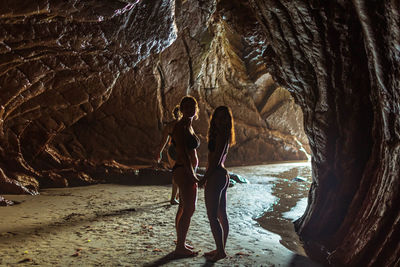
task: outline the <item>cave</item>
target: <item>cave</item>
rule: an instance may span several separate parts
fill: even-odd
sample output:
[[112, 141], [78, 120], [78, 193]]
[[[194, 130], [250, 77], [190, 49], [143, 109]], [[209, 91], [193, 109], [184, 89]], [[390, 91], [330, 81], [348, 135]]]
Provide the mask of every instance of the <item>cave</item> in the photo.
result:
[[[216, 106], [224, 104], [232, 107], [235, 118], [238, 144], [229, 152], [228, 165], [248, 165], [271, 161], [306, 160], [311, 155], [312, 179], [306, 212], [293, 224], [308, 257], [324, 265], [341, 266], [400, 266], [400, 213], [397, 207], [400, 197], [400, 1], [354, 1], [215, 0], [151, 0], [29, 1], [17, 0], [1, 2], [0, 8], [0, 194], [38, 194], [41, 189], [79, 186], [114, 182], [136, 173], [130, 166], [151, 163], [164, 122], [170, 120], [170, 111], [185, 94], [193, 95], [199, 101], [200, 113], [195, 128], [205, 144], [209, 115]], [[199, 148], [200, 161], [206, 161], [206, 146]], [[1, 205], [9, 205], [13, 202], [0, 196]]]

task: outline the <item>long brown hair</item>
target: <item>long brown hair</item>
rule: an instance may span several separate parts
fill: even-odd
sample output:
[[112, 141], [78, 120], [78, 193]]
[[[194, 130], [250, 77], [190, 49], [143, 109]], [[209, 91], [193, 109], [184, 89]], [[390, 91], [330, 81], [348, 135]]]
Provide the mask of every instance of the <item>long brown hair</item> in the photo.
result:
[[215, 115], [219, 112], [226, 112], [229, 116], [229, 122], [227, 128], [225, 129], [224, 130], [229, 139], [229, 145], [232, 146], [236, 144], [235, 134], [234, 125], [234, 121], [232, 113], [230, 108], [226, 106], [218, 106], [214, 111], [210, 118], [209, 128], [208, 133], [208, 141], [215, 138], [217, 134], [217, 128], [215, 120]]

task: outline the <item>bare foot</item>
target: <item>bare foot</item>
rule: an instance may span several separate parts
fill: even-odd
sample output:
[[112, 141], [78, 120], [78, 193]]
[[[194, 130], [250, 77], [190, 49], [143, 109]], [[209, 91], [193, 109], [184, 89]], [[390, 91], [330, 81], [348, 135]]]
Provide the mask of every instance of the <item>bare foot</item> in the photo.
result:
[[179, 204], [179, 201], [176, 199], [171, 199], [170, 202], [171, 205], [175, 205]]
[[218, 250], [214, 250], [212, 251], [211, 251], [204, 253], [204, 256], [207, 257], [211, 257], [215, 255], [217, 251]]
[[[192, 250], [194, 247], [192, 245], [185, 243], [185, 247], [188, 249]], [[177, 244], [177, 240], [174, 240], [174, 243]]]
[[188, 247], [183, 247], [185, 248], [176, 248], [175, 253], [174, 251], [175, 256], [180, 257], [194, 257], [198, 255], [198, 252], [192, 251], [193, 250], [186, 248]]
[[216, 251], [212, 256], [211, 254], [208, 258], [206, 255], [207, 260], [213, 262], [215, 262], [226, 257], [227, 256], [225, 252], [224, 251], [222, 252], [218, 252]]

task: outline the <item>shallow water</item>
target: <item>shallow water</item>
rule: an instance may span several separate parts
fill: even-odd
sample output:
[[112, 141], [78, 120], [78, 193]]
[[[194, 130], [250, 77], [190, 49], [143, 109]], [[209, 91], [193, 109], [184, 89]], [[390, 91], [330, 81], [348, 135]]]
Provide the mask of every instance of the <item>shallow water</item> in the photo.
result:
[[297, 253], [305, 255], [297, 235], [294, 230], [293, 222], [302, 216], [307, 206], [307, 198], [309, 189], [312, 181], [311, 172], [311, 163], [307, 161], [300, 162], [288, 162], [284, 163], [228, 168], [232, 172], [238, 174], [249, 180], [250, 184], [246, 185], [249, 192], [258, 192], [252, 188], [261, 187], [259, 195], [250, 194], [248, 197], [249, 205], [253, 205], [258, 206], [258, 209], [250, 208], [258, 211], [252, 217], [260, 226], [269, 231], [279, 235], [281, 239], [278, 241], [285, 247]]
[[[84, 187], [47, 189], [37, 196], [9, 195], [4, 197], [22, 203], [11, 207], [0, 207], [0, 266], [144, 266], [162, 261], [174, 250], [175, 228], [174, 220], [177, 207], [169, 205], [171, 186], [143, 186], [101, 184]], [[309, 162], [292, 162], [287, 163], [228, 168], [232, 172], [241, 175], [249, 180], [250, 184], [238, 184], [228, 189], [227, 210], [230, 223], [230, 230], [226, 249], [229, 256], [216, 264], [218, 266], [318, 266], [306, 257], [294, 231], [291, 221], [301, 215], [305, 210], [304, 200], [311, 182]], [[204, 190], [200, 189], [196, 211], [192, 218], [187, 240], [200, 254], [196, 257], [169, 261], [163, 266], [208, 266], [202, 253], [214, 249], [214, 241], [210, 229], [204, 201]], [[291, 179], [300, 175], [307, 180], [299, 183]]]

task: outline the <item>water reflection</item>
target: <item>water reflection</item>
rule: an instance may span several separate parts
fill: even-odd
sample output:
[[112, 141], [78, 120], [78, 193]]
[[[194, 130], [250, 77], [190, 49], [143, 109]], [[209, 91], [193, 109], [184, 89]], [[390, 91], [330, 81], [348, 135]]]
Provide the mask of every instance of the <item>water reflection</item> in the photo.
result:
[[311, 166], [310, 162], [286, 162], [288, 163], [273, 164], [252, 166], [228, 168], [233, 172], [243, 176], [249, 180], [251, 184], [265, 185], [265, 195], [271, 194], [274, 198], [272, 199], [268, 198], [264, 201], [270, 203], [267, 205], [259, 203], [257, 204], [268, 207], [253, 218], [265, 229], [281, 236], [280, 243], [287, 248], [301, 255], [305, 255], [297, 235], [294, 230], [293, 221], [301, 217], [305, 210], [307, 205], [307, 200], [308, 192], [312, 182], [311, 171]]

